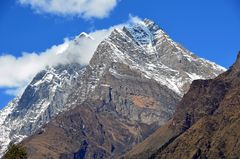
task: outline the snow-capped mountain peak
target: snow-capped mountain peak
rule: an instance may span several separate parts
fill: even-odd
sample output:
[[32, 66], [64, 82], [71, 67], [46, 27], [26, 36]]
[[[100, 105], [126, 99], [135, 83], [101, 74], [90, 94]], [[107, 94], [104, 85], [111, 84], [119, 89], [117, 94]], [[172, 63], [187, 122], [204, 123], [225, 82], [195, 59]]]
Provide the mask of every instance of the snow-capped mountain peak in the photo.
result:
[[[157, 25], [151, 20], [145, 19], [144, 21], [140, 21], [133, 24], [127, 25], [121, 29], [116, 29], [112, 31], [111, 35], [101, 42], [96, 49], [94, 45], [89, 52], [95, 52], [88, 65], [84, 68], [79, 64], [73, 63], [51, 67], [38, 73], [26, 89], [22, 96], [18, 98], [7, 106], [0, 114], [1, 118], [0, 123], [1, 128], [0, 131], [0, 153], [2, 154], [10, 141], [20, 141], [25, 137], [31, 135], [35, 132], [44, 124], [48, 122], [59, 113], [73, 108], [81, 104], [88, 99], [95, 100], [103, 100], [106, 105], [105, 93], [108, 94], [109, 101], [115, 101], [114, 106], [111, 110], [130, 122], [139, 125], [144, 124], [149, 125], [156, 124], [159, 126], [169, 118], [175, 109], [176, 104], [188, 89], [193, 80], [201, 78], [212, 78], [224, 71], [223, 68], [209, 61], [199, 58], [175, 42]], [[86, 44], [90, 45], [94, 38], [85, 33], [81, 33], [66, 45], [62, 47], [59, 52], [64, 55], [71, 61], [80, 61], [83, 57], [79, 55], [79, 50], [83, 51], [87, 51], [82, 45]], [[143, 99], [147, 98], [149, 102], [154, 104], [154, 109], [145, 107]], [[136, 81], [141, 86], [135, 85]], [[132, 87], [129, 91], [128, 87]]]
[[84, 32], [82, 32], [82, 34], [81, 32], [79, 36], [76, 37], [81, 38], [88, 38], [92, 40], [94, 40], [94, 38], [88, 34]]
[[[110, 36], [106, 41], [111, 47], [113, 51], [109, 57], [114, 56], [113, 61], [118, 61], [123, 62], [128, 65], [133, 69], [139, 70], [145, 76], [151, 79], [158, 81], [181, 96], [188, 90], [187, 84], [196, 79], [201, 79], [212, 78], [226, 69], [213, 63], [209, 61], [198, 57], [181, 46], [175, 42], [158, 26], [153, 22], [149, 20], [145, 19], [145, 20], [126, 26], [122, 29], [118, 29], [114, 30]], [[215, 71], [210, 71], [209, 69], [213, 70]]]

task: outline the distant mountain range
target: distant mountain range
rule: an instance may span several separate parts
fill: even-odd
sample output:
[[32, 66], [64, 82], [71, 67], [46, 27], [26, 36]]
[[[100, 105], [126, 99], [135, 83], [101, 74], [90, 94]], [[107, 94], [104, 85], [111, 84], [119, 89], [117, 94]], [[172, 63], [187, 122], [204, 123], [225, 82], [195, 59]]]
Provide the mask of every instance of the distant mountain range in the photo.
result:
[[[2, 156], [10, 142], [19, 142], [26, 147], [30, 158], [114, 158], [122, 155], [135, 145], [141, 142], [155, 132], [160, 127], [168, 132], [168, 136], [164, 136], [164, 144], [174, 137], [176, 138], [190, 128], [197, 120], [207, 114], [215, 112], [217, 102], [224, 96], [220, 94], [215, 98], [213, 93], [211, 98], [207, 106], [197, 104], [206, 101], [201, 101], [201, 95], [208, 97], [208, 93], [215, 92], [215, 90], [204, 91], [205, 86], [212, 82], [195, 81], [191, 87], [190, 92], [184, 96], [188, 91], [193, 80], [214, 78], [225, 71], [223, 67], [204, 59], [198, 57], [172, 40], [162, 29], [151, 20], [146, 19], [137, 23], [125, 26], [121, 29], [116, 29], [104, 40], [99, 44], [89, 64], [84, 66], [74, 63], [48, 68], [37, 74], [21, 96], [16, 98], [0, 112], [0, 151]], [[169, 132], [165, 125], [168, 120], [172, 117], [175, 111], [174, 119], [167, 124], [182, 125], [178, 123], [185, 120], [184, 127], [179, 126], [177, 130]], [[161, 144], [157, 138], [155, 147], [151, 151], [151, 155], [162, 155]], [[79, 38], [92, 38], [86, 34], [82, 34], [76, 39], [72, 40], [71, 45], [78, 45]], [[193, 109], [198, 108], [186, 116], [187, 109]], [[200, 92], [190, 94], [194, 87]], [[182, 106], [175, 108], [183, 97]], [[133, 149], [134, 155], [142, 154]], [[221, 85], [217, 89], [226, 88]], [[144, 154], [146, 149], [140, 149]], [[188, 95], [190, 100], [185, 102]], [[63, 54], [70, 51], [66, 50]], [[146, 152], [148, 157], [150, 153]]]

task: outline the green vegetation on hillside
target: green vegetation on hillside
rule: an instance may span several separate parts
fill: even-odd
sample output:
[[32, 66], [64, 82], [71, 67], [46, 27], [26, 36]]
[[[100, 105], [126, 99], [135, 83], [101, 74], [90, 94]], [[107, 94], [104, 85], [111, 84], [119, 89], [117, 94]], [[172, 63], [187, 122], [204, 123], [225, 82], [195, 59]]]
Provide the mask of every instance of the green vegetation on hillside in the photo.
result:
[[19, 145], [11, 144], [10, 144], [6, 153], [4, 156], [4, 159], [27, 159], [27, 152], [25, 148]]

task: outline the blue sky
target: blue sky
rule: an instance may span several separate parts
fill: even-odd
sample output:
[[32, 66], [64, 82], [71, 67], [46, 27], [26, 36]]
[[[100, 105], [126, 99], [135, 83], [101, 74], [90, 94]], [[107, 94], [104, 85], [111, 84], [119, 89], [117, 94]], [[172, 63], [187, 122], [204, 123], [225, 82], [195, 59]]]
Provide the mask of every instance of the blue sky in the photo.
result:
[[[57, 10], [32, 5], [30, 0], [4, 0], [0, 2], [0, 56], [12, 55], [17, 58], [21, 57], [23, 52], [34, 53], [42, 52], [54, 45], [63, 43], [63, 39], [67, 37], [72, 37], [77, 35], [82, 32], [89, 32], [110, 27], [128, 21], [130, 14], [142, 18], [147, 18], [151, 19], [160, 25], [173, 39], [181, 44], [185, 47], [199, 56], [215, 62], [227, 68], [233, 63], [240, 48], [239, 42], [240, 32], [240, 4], [239, 0], [182, 0], [120, 0], [122, 1], [109, 0], [104, 11], [94, 12], [91, 10], [85, 10], [79, 6], [79, 11], [66, 10], [64, 13]], [[0, 108], [6, 105], [13, 97], [5, 93], [10, 88], [15, 86], [0, 84]], [[92, 6], [99, 8], [97, 4]], [[2, 64], [0, 59], [0, 68]], [[9, 68], [10, 71], [15, 68]]]

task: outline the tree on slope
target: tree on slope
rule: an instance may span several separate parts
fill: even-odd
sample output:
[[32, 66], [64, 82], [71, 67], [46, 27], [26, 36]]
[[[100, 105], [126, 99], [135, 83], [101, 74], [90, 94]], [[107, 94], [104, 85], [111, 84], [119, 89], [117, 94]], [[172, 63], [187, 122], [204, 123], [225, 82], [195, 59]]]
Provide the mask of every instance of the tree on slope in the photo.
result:
[[6, 153], [4, 156], [4, 159], [27, 159], [27, 152], [25, 148], [19, 145], [14, 144], [10, 144]]

